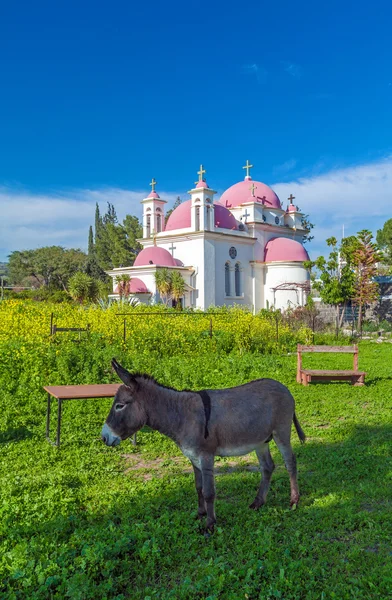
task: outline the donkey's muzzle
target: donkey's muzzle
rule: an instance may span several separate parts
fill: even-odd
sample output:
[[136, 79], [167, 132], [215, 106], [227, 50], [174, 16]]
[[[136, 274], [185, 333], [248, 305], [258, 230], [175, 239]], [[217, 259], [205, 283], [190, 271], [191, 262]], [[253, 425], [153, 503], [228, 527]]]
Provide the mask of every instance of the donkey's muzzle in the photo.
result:
[[109, 426], [105, 423], [102, 429], [101, 436], [102, 441], [108, 446], [115, 446], [121, 443], [121, 438], [115, 434], [114, 433]]

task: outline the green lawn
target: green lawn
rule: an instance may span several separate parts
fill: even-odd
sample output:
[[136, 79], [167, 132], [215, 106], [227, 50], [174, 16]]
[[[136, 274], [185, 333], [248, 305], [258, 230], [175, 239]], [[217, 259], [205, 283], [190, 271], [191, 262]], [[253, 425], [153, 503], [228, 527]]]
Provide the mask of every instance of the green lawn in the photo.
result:
[[[0, 448], [1, 452], [0, 599], [166, 599], [331, 599], [392, 598], [392, 467], [391, 463], [392, 431], [391, 408], [392, 348], [390, 344], [361, 343], [360, 348], [360, 368], [368, 372], [365, 387], [353, 387], [346, 383], [313, 384], [306, 388], [295, 383], [296, 356], [206, 354], [199, 357], [132, 357], [133, 367], [150, 372], [163, 383], [178, 387], [227, 387], [259, 377], [272, 377], [287, 384], [297, 401], [297, 414], [308, 440], [300, 446], [293, 427], [294, 448], [297, 454], [301, 500], [297, 510], [289, 511], [289, 480], [276, 447], [270, 444], [276, 465], [266, 506], [256, 513], [248, 509], [259, 483], [255, 456], [217, 460], [217, 530], [211, 538], [203, 535], [196, 517], [196, 494], [189, 464], [171, 441], [154, 432], [140, 432], [137, 449], [128, 440], [115, 448], [107, 448], [98, 437], [111, 403], [107, 399], [65, 404], [61, 449], [52, 448], [45, 440], [45, 395], [40, 391], [44, 383], [74, 382], [70, 373], [84, 371], [84, 382], [99, 376], [101, 381], [115, 380], [109, 371], [109, 358], [113, 352], [128, 365], [126, 350], [103, 348], [99, 360], [81, 345], [55, 368], [25, 358], [23, 364], [7, 355], [0, 370]], [[350, 367], [350, 356], [317, 355], [305, 358], [305, 365]]]

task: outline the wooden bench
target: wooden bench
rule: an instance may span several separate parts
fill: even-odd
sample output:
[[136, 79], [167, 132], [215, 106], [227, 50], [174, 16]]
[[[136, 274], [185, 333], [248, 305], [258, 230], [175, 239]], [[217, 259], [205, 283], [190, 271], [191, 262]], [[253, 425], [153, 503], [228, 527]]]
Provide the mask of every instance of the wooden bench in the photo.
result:
[[[351, 346], [303, 346], [298, 344], [297, 349], [297, 382], [307, 386], [312, 381], [319, 381], [346, 380], [351, 381], [352, 385], [356, 386], [360, 386], [364, 385], [364, 380], [366, 373], [358, 370], [358, 349], [357, 345]], [[318, 370], [304, 369], [302, 366], [302, 353], [348, 353], [353, 354], [353, 370]]]
[[[114, 397], [121, 383], [116, 384], [79, 385], [44, 386], [44, 389], [47, 393], [46, 438], [52, 445], [60, 446], [61, 425], [62, 417], [62, 403], [66, 400], [72, 400], [96, 398], [107, 398]], [[56, 440], [54, 443], [50, 438], [50, 423], [51, 403], [52, 399], [57, 399], [57, 427]], [[136, 433], [133, 437], [133, 444], [136, 445]]]

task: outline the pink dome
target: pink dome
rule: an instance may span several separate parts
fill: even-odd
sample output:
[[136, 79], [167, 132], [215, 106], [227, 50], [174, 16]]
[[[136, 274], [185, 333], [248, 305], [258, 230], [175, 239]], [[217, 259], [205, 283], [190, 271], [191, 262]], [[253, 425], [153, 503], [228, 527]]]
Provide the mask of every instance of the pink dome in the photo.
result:
[[[262, 182], [254, 181], [250, 178], [235, 184], [226, 190], [222, 195], [219, 201], [219, 203], [228, 208], [233, 208], [250, 201], [253, 201], [261, 203], [268, 207], [281, 208], [281, 204], [279, 198], [273, 190]], [[255, 197], [250, 199], [251, 194], [250, 187], [251, 183], [254, 183], [255, 187]]]
[[290, 204], [288, 207], [287, 211], [290, 212], [296, 212], [298, 211], [298, 207], [296, 205]]
[[[192, 201], [189, 200], [184, 202], [177, 207], [170, 216], [165, 227], [165, 232], [180, 229], [191, 228], [191, 211]], [[214, 203], [214, 207], [215, 227], [233, 230], [234, 229], [239, 229], [237, 223], [230, 211], [220, 204]]]
[[208, 189], [209, 187], [206, 181], [204, 180], [197, 182], [196, 188], [206, 188]]
[[177, 265], [169, 251], [163, 248], [156, 246], [152, 246], [144, 249], [138, 254], [136, 258], [133, 266], [143, 266], [147, 265], [152, 264], [159, 266], [168, 266], [172, 267]]
[[[147, 288], [144, 282], [140, 279], [136, 277], [132, 277], [130, 283], [127, 287], [128, 287], [128, 293], [134, 294], [141, 293], [150, 293]], [[115, 293], [119, 293], [119, 286], [117, 285], [114, 291]]]
[[157, 198], [159, 199], [160, 197], [156, 191], [154, 190], [149, 193], [148, 198]]
[[184, 263], [179, 259], [174, 258], [174, 260], [177, 266], [183, 267], [184, 265]]
[[265, 262], [284, 261], [297, 261], [302, 262], [310, 259], [304, 247], [297, 241], [287, 238], [279, 237], [281, 238], [273, 238], [266, 243], [264, 260]]

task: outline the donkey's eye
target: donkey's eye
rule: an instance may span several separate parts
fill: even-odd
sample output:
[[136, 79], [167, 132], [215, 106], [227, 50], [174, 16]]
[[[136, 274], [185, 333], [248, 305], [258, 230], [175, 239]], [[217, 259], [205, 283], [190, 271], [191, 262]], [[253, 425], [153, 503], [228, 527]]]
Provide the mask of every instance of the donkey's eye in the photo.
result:
[[115, 405], [115, 410], [118, 411], [119, 411], [125, 408], [125, 404], [116, 403], [118, 404]]

